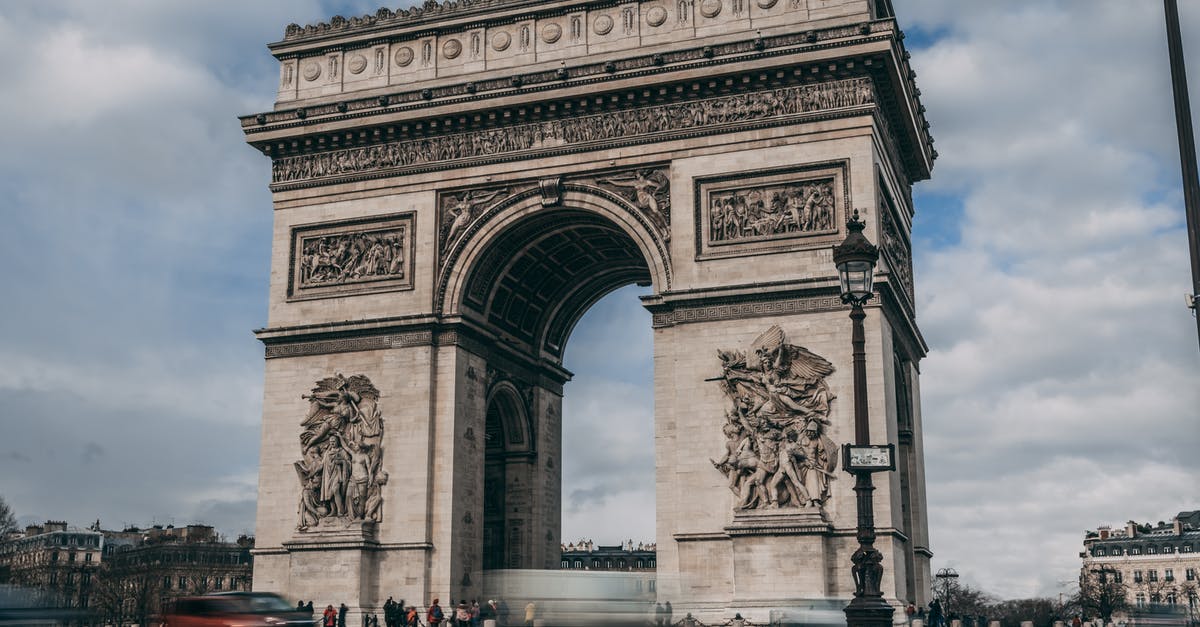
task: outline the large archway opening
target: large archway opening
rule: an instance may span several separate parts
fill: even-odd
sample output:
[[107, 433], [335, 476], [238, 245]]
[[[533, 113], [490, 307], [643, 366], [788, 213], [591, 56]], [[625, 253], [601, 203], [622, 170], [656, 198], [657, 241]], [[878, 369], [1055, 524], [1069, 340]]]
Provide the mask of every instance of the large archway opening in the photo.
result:
[[[483, 512], [481, 548], [486, 590], [490, 571], [560, 568], [558, 547], [585, 537], [611, 547], [632, 540], [645, 546], [653, 541], [654, 510], [653, 413], [650, 315], [641, 306], [637, 296], [651, 292], [652, 272], [643, 247], [625, 225], [594, 211], [558, 207], [517, 218], [491, 235], [474, 258], [462, 287], [460, 307], [463, 317], [501, 340], [503, 348], [490, 355], [485, 413], [486, 439], [482, 473]], [[536, 395], [557, 394], [535, 384], [523, 387], [522, 375], [499, 371], [513, 354], [528, 364], [545, 364], [564, 373], [579, 368], [551, 402], [539, 402]], [[636, 509], [619, 495], [618, 485], [638, 482]], [[637, 526], [592, 524], [605, 520], [641, 523]], [[540, 558], [528, 549], [536, 544], [545, 548]], [[642, 559], [642, 570], [650, 570], [650, 560]], [[579, 327], [587, 312], [594, 313]]]

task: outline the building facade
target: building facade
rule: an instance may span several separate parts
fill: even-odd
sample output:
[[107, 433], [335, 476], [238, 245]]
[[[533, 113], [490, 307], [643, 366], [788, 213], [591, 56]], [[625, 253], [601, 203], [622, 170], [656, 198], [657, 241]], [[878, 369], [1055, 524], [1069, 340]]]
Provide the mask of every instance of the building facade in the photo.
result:
[[1125, 601], [1132, 611], [1157, 608], [1187, 610], [1193, 618], [1200, 616], [1200, 510], [1180, 512], [1172, 521], [1154, 524], [1129, 521], [1123, 529], [1104, 526], [1085, 533], [1081, 580], [1090, 579], [1118, 585], [1125, 593]]
[[235, 542], [224, 542], [212, 527], [206, 525], [131, 527], [118, 531], [101, 529], [99, 521], [85, 530], [70, 528], [64, 521], [48, 521], [42, 525], [31, 525], [21, 534], [0, 542], [0, 583], [41, 591], [46, 603], [55, 606], [83, 610], [97, 619], [111, 624], [144, 623], [146, 619], [161, 612], [163, 605], [180, 596], [221, 591], [250, 590], [252, 585], [252, 558], [253, 538], [241, 537]]
[[69, 528], [65, 521], [48, 521], [42, 525], [29, 525], [23, 534], [0, 543], [0, 583], [41, 590], [47, 593], [49, 602], [62, 607], [88, 609], [92, 606], [97, 574], [104, 548], [104, 536], [96, 531]]
[[560, 569], [565, 570], [617, 571], [655, 571], [657, 567], [656, 556], [656, 546], [652, 543], [639, 543], [635, 546], [631, 539], [619, 545], [596, 545], [590, 540], [582, 540], [576, 543], [572, 543], [562, 546]]

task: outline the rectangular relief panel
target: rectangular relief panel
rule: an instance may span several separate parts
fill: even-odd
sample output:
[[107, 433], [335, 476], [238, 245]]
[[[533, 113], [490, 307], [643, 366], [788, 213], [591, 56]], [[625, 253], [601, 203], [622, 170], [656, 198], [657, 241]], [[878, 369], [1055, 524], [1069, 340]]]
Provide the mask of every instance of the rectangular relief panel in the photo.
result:
[[413, 289], [413, 266], [415, 261], [413, 241], [415, 212], [409, 212], [340, 221], [296, 226], [292, 228], [288, 289], [288, 301], [334, 297], [375, 292]]
[[839, 226], [845, 219], [846, 208], [849, 204], [848, 161], [835, 161], [779, 169], [744, 172], [696, 180], [695, 189], [697, 256], [698, 260], [808, 249], [825, 246], [838, 240]]

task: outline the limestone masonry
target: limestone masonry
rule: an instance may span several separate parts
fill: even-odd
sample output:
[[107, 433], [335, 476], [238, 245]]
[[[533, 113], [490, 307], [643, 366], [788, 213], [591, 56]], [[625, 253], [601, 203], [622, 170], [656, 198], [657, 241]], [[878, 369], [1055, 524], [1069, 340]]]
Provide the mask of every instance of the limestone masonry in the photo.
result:
[[423, 606], [431, 599], [488, 598], [506, 570], [563, 568], [561, 521], [562, 387], [572, 377], [561, 362], [572, 328], [595, 300], [631, 282], [653, 287], [643, 302], [653, 317], [656, 473], [655, 593], [709, 624], [741, 615], [765, 623], [771, 611], [851, 598], [855, 523], [853, 481], [837, 464], [838, 446], [853, 439], [850, 322], [841, 302], [831, 252], [856, 208], [882, 255], [866, 323], [871, 431], [879, 442], [896, 444], [897, 472], [878, 475], [875, 508], [888, 602], [926, 604], [930, 582], [918, 366], [927, 349], [916, 324], [912, 263], [912, 184], [928, 178], [937, 155], [889, 0], [648, 0], [643, 2], [463, 0], [288, 29], [270, 49], [281, 64], [275, 110], [240, 118], [248, 143], [271, 159], [275, 222], [268, 325], [256, 333], [265, 346], [266, 368], [254, 586], [296, 599], [344, 599], [354, 613], [377, 613], [389, 595]]

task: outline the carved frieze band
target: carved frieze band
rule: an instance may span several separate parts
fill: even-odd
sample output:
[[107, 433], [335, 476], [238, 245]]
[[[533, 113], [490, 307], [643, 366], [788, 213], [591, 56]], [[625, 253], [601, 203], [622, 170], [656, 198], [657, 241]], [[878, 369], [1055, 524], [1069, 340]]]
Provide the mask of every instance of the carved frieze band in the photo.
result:
[[697, 259], [760, 254], [765, 251], [787, 250], [825, 244], [836, 239], [849, 202], [848, 163], [843, 160], [770, 170], [736, 173], [697, 180], [695, 208]]
[[413, 243], [415, 212], [293, 227], [288, 289], [289, 301], [383, 291], [412, 289], [415, 254]]
[[873, 104], [876, 98], [870, 78], [860, 77], [829, 82], [602, 113], [579, 117], [513, 125], [508, 127], [459, 133], [275, 159], [272, 169], [272, 180], [275, 185], [304, 182], [322, 183], [365, 173], [387, 174], [429, 164], [467, 159], [475, 160], [519, 153], [523, 158], [543, 151], [553, 153], [569, 147], [594, 148], [613, 142], [625, 145], [666, 139], [661, 134], [667, 132], [688, 131], [692, 134], [723, 132], [738, 124], [773, 120], [779, 123], [792, 122], [791, 116]]
[[755, 317], [826, 311], [836, 311], [846, 308], [838, 296], [818, 296], [814, 297], [773, 300], [763, 300], [712, 305], [694, 306], [679, 306], [666, 311], [653, 312], [652, 325], [656, 328], [672, 326], [680, 324], [719, 321]]
[[915, 304], [915, 295], [911, 252], [908, 239], [902, 232], [897, 223], [895, 208], [882, 185], [877, 192], [879, 200], [879, 212], [881, 219], [881, 244], [880, 249], [892, 273], [897, 279], [910, 304]]

